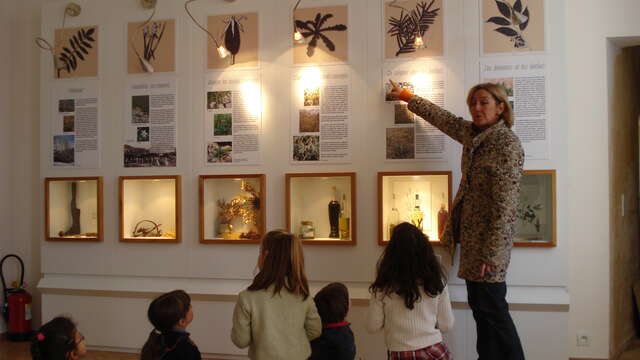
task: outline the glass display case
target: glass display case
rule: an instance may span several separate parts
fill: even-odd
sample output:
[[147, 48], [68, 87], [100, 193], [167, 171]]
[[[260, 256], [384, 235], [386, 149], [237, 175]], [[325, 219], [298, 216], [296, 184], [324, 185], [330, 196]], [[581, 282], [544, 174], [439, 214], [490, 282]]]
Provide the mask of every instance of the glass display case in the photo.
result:
[[431, 242], [439, 243], [441, 235], [448, 219], [451, 205], [451, 194], [452, 184], [451, 171], [417, 171], [415, 172], [378, 172], [378, 241], [381, 246], [388, 243], [394, 227], [403, 222], [409, 222], [421, 229]]
[[119, 201], [120, 219], [120, 242], [160, 242], [173, 243], [180, 242], [180, 234], [181, 220], [180, 216], [181, 202], [181, 176], [124, 176], [119, 178], [119, 189], [120, 197]]
[[261, 174], [251, 174], [247, 175], [200, 175], [199, 182], [200, 236], [200, 243], [259, 243], [260, 239], [264, 232], [266, 200], [265, 191], [265, 176]]
[[103, 241], [103, 230], [102, 177], [63, 177], [61, 178], [45, 178], [45, 239], [49, 241]]
[[306, 174], [286, 174], [286, 218], [289, 231], [299, 235], [304, 244], [335, 244], [354, 245], [356, 241], [356, 231], [357, 227], [356, 214], [356, 173], [308, 173]]
[[555, 170], [525, 170], [521, 179], [521, 186], [520, 199], [516, 217], [516, 234], [514, 238], [514, 246], [521, 247], [556, 247], [556, 201], [555, 178]]

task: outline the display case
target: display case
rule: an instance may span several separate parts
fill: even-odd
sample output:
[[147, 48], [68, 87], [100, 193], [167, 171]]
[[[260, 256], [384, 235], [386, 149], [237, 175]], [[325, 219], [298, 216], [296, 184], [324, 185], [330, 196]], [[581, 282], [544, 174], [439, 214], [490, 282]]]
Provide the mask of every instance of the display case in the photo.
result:
[[555, 170], [525, 170], [521, 179], [521, 186], [520, 199], [516, 219], [516, 234], [514, 238], [514, 246], [521, 247], [552, 247], [556, 246], [556, 211]]
[[45, 239], [49, 241], [103, 241], [103, 206], [102, 177], [63, 177], [61, 178], [45, 178]]
[[120, 242], [150, 242], [173, 243], [180, 242], [181, 214], [181, 176], [124, 176], [119, 178], [119, 189], [120, 197], [119, 201], [120, 221]]
[[261, 174], [251, 174], [247, 175], [201, 175], [199, 181], [200, 243], [259, 243], [260, 239], [264, 232], [266, 200], [265, 191], [265, 176]]
[[356, 173], [307, 173], [305, 174], [286, 174], [286, 218], [289, 231], [299, 235], [304, 244], [329, 244], [354, 245], [357, 239], [356, 232], [357, 227], [356, 206]]
[[432, 243], [439, 243], [441, 235], [448, 219], [451, 206], [452, 180], [452, 175], [450, 171], [418, 171], [414, 172], [378, 172], [378, 244], [383, 245], [389, 242], [394, 227], [400, 223], [407, 222], [414, 224], [424, 232]]

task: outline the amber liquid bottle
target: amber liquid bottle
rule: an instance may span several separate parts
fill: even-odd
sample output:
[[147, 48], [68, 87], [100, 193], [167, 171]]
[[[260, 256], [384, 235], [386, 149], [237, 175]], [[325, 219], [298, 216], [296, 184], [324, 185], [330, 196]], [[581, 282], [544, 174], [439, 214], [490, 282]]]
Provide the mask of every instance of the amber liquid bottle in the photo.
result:
[[438, 239], [442, 241], [442, 236], [446, 227], [447, 221], [449, 217], [449, 214], [446, 208], [445, 204], [445, 200], [444, 193], [442, 193], [442, 201], [440, 209], [438, 213]]
[[420, 208], [420, 203], [419, 194], [415, 193], [415, 205], [413, 210], [411, 214], [411, 223], [415, 226], [421, 231], [423, 231], [423, 227], [424, 213]]
[[350, 217], [346, 207], [346, 194], [343, 193], [342, 196], [339, 223], [339, 231], [341, 239], [349, 239], [350, 235]]
[[328, 211], [330, 227], [330, 231], [329, 238], [339, 238], [339, 228], [340, 208], [340, 204], [337, 200], [336, 195], [337, 191], [336, 187], [333, 187], [334, 193], [334, 199], [331, 200], [328, 205]]

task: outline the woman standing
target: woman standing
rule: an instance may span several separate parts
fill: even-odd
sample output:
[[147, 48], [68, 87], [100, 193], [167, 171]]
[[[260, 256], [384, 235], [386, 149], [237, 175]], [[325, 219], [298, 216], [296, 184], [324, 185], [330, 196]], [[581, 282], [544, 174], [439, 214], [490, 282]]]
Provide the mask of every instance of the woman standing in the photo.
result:
[[510, 259], [524, 158], [524, 153], [519, 140], [512, 130], [513, 116], [505, 91], [498, 85], [490, 83], [478, 84], [470, 89], [467, 98], [467, 104], [472, 118], [471, 122], [463, 120], [429, 101], [400, 88], [391, 80], [392, 89], [388, 97], [407, 101], [409, 109], [463, 145], [461, 181], [452, 208], [451, 215], [441, 240], [453, 252], [458, 241], [461, 245], [460, 266], [458, 276], [466, 281], [468, 301], [477, 325], [477, 350], [480, 360], [524, 360], [522, 346], [506, 302], [506, 286], [505, 279]]

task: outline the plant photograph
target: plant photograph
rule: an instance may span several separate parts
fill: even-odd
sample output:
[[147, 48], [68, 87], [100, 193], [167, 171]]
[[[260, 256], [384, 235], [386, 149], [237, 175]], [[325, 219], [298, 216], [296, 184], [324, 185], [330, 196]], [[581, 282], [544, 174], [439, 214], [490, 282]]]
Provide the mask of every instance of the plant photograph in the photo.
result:
[[319, 106], [320, 98], [320, 88], [318, 87], [315, 87], [311, 88], [305, 88], [304, 91], [304, 106]]
[[386, 128], [386, 159], [411, 159], [415, 158], [415, 132], [413, 127], [404, 127], [400, 128]]
[[74, 132], [75, 115], [67, 115], [65, 116], [63, 116], [63, 132]]
[[394, 124], [410, 124], [414, 123], [414, 115], [408, 108], [408, 104], [396, 103], [394, 106]]
[[320, 141], [319, 136], [293, 136], [293, 159], [296, 161], [318, 161], [320, 157], [319, 158], [320, 146]]
[[75, 135], [58, 135], [54, 137], [53, 158], [54, 164], [69, 165], [73, 165], [75, 160]]
[[61, 113], [75, 112], [75, 100], [73, 99], [62, 99], [64, 100], [59, 100], [58, 105], [58, 112]]
[[232, 91], [213, 91], [211, 92], [207, 92], [207, 109], [211, 110], [216, 109], [227, 109], [232, 107]]
[[150, 129], [147, 125], [147, 127], [138, 127], [137, 130], [137, 141], [140, 142], [149, 142], [150, 133]]
[[299, 132], [304, 133], [315, 133], [320, 131], [320, 115], [318, 109], [299, 109]]
[[141, 96], [132, 96], [132, 103], [131, 114], [132, 118], [131, 120], [132, 124], [149, 123], [149, 107], [150, 109], [149, 100], [149, 95], [143, 95]]
[[232, 135], [232, 113], [225, 113], [223, 114], [214, 114], [214, 136], [225, 136]]
[[207, 146], [207, 159], [208, 163], [232, 163], [232, 142], [210, 142]]

